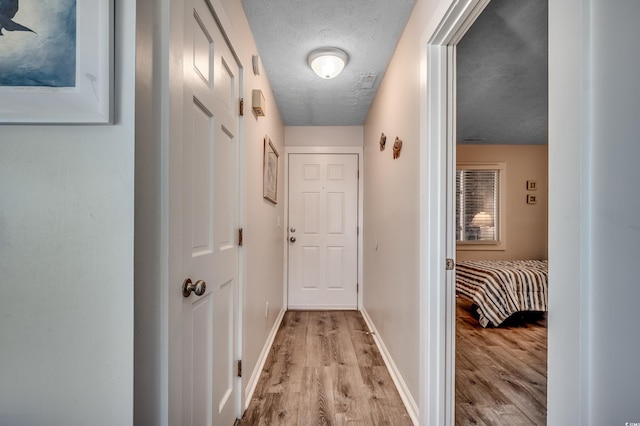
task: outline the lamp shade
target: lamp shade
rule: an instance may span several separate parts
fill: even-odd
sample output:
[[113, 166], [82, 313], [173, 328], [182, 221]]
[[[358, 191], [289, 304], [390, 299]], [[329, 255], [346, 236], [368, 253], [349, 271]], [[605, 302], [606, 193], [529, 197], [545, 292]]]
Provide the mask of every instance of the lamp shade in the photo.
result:
[[476, 226], [480, 227], [487, 226], [493, 226], [493, 218], [491, 214], [484, 212], [478, 212], [473, 218], [470, 224], [472, 226]]
[[308, 57], [308, 64], [319, 77], [326, 79], [331, 79], [340, 74], [348, 61], [348, 55], [343, 50], [336, 48], [326, 47], [312, 51]]

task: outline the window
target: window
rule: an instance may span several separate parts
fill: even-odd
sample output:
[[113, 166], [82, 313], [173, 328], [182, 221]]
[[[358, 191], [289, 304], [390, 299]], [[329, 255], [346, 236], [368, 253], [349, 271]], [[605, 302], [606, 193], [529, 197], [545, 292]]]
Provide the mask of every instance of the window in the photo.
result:
[[458, 164], [456, 172], [456, 237], [458, 249], [477, 250], [505, 250], [503, 225], [504, 207], [503, 183], [506, 172], [506, 163], [494, 163], [492, 164]]

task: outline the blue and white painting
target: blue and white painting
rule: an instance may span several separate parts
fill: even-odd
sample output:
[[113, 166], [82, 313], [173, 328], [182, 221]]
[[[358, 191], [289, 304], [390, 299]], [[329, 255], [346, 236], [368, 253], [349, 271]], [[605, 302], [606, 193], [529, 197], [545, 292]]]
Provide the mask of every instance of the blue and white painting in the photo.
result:
[[76, 86], [76, 0], [0, 0], [0, 87], [33, 87], [72, 88]]

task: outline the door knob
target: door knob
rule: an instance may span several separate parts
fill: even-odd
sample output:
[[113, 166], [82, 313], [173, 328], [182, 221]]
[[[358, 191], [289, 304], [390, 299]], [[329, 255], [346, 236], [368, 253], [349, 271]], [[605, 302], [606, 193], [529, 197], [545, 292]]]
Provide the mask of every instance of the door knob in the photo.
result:
[[185, 298], [190, 296], [193, 291], [197, 296], [201, 296], [205, 293], [206, 289], [206, 282], [202, 280], [199, 280], [194, 284], [188, 277], [183, 283], [182, 289], [182, 293]]
[[293, 237], [289, 237], [291, 238], [289, 239], [291, 243], [294, 243], [296, 240], [296, 238], [292, 236]]

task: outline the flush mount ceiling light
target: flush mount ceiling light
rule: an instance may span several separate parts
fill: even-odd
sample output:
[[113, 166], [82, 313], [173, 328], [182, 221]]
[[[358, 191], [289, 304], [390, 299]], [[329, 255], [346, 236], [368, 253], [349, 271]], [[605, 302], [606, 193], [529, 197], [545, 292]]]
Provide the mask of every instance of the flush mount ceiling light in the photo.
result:
[[348, 60], [348, 56], [347, 53], [340, 49], [331, 47], [325, 47], [314, 50], [308, 55], [308, 64], [319, 77], [326, 79], [330, 79], [336, 77], [342, 71]]

